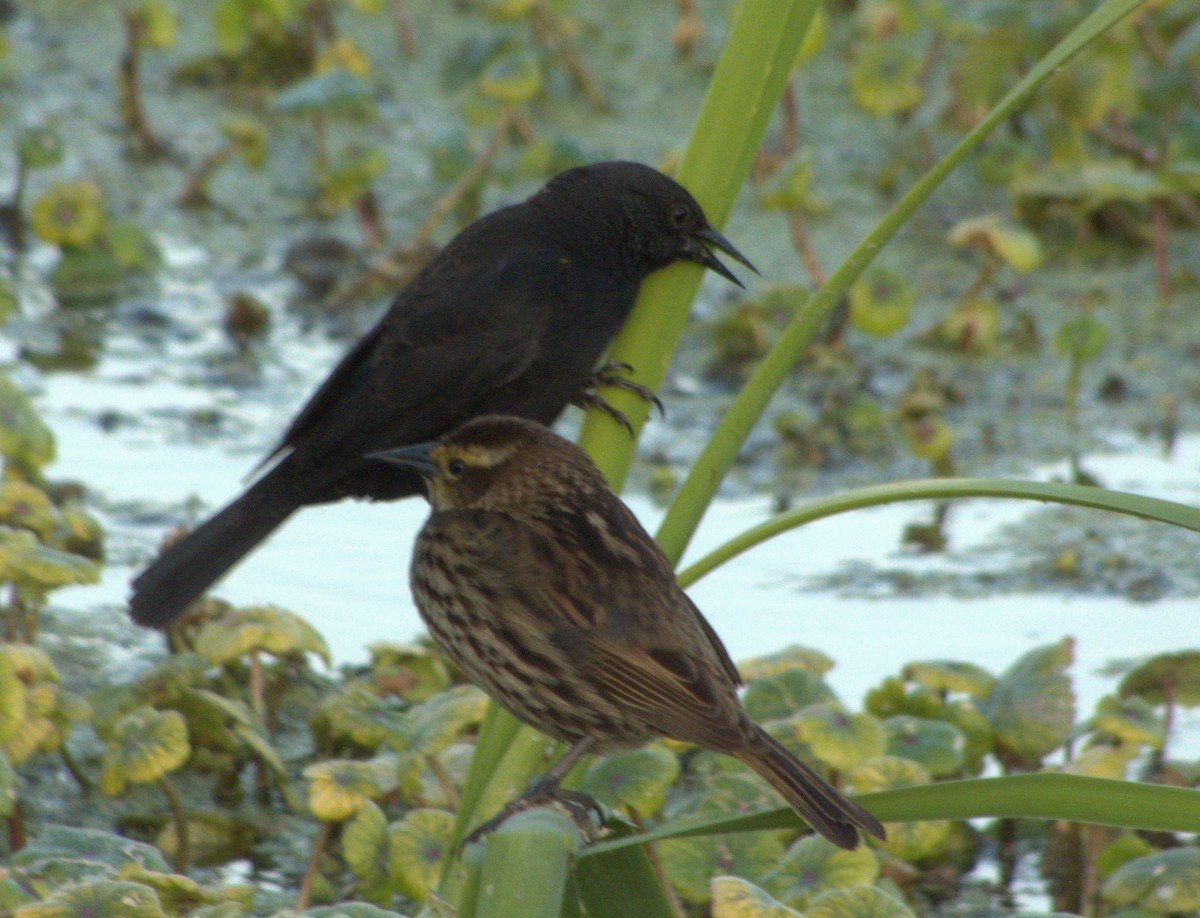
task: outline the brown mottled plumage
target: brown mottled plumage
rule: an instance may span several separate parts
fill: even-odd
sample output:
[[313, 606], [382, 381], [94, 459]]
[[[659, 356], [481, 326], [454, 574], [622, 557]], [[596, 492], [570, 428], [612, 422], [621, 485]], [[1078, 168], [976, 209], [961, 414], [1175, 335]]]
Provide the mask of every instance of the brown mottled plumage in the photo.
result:
[[739, 676], [718, 636], [676, 582], [669, 561], [579, 447], [539, 426], [516, 418], [491, 416], [470, 421], [438, 441], [374, 455], [425, 476], [432, 513], [416, 541], [410, 579], [418, 608], [434, 639], [465, 674], [520, 719], [572, 747], [536, 789], [544, 795], [582, 754], [631, 747], [661, 735], [736, 756], [767, 780], [812, 827], [840, 847], [856, 847], [859, 829], [882, 839], [885, 831], [877, 819], [833, 788], [751, 720], [738, 698]]

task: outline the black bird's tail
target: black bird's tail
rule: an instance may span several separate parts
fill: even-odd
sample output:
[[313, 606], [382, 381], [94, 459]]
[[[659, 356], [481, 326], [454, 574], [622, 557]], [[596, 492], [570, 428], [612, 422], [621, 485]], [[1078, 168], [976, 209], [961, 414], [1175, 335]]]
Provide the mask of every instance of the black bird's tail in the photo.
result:
[[133, 593], [130, 599], [130, 612], [134, 621], [146, 627], [165, 628], [184, 612], [203, 592], [232, 568], [289, 517], [304, 502], [295, 496], [285, 469], [278, 466], [249, 487], [246, 492], [165, 551], [132, 582]]
[[851, 849], [858, 845], [860, 830], [881, 839], [885, 839], [885, 831], [878, 819], [841, 793], [801, 762], [776, 740], [758, 727], [752, 741], [742, 748], [729, 751], [765, 779], [812, 828], [839, 847]]

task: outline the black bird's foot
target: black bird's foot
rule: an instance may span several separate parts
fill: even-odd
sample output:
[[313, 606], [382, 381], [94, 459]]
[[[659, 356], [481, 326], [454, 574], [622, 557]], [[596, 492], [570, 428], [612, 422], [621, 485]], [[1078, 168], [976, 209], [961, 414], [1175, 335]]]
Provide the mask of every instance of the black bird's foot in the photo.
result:
[[595, 407], [605, 412], [628, 431], [630, 436], [634, 435], [633, 427], [625, 414], [611, 405], [594, 390], [606, 386], [625, 390], [636, 395], [657, 408], [661, 417], [665, 417], [665, 409], [659, 397], [650, 389], [625, 377], [623, 373], [632, 372], [633, 367], [625, 362], [609, 361], [594, 371], [588, 378], [572, 403], [581, 408]]
[[565, 813], [573, 820], [586, 842], [591, 842], [604, 833], [603, 826], [605, 815], [599, 804], [590, 796], [581, 792], [565, 790], [554, 784], [539, 783], [524, 794], [507, 803], [497, 815], [481, 824], [469, 833], [462, 843], [463, 847], [476, 842], [496, 830], [511, 817], [521, 812], [542, 806], [551, 805]]

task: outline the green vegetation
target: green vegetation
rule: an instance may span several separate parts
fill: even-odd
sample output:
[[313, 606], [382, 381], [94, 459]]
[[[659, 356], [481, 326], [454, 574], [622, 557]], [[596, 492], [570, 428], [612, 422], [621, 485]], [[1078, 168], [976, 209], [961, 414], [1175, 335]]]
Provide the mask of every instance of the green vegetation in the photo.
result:
[[[601, 803], [609, 835], [588, 847], [561, 813], [531, 811], [463, 852], [459, 840], [545, 766], [549, 743], [495, 707], [425, 644], [376, 643], [368, 663], [325, 677], [310, 662], [330, 657], [320, 633], [295, 611], [207, 601], [169, 636], [167, 651], [99, 673], [46, 603], [56, 589], [97, 580], [105, 543], [80, 486], [47, 479], [55, 438], [17, 379], [27, 367], [86, 369], [119, 303], [169, 273], [151, 228], [222, 220], [262, 229], [248, 211], [282, 194], [305, 222], [356, 232], [355, 245], [295, 239], [307, 291], [336, 315], [404, 281], [438, 241], [486, 207], [580, 161], [634, 152], [578, 139], [579, 126], [594, 121], [621, 138], [623, 74], [608, 73], [587, 39], [622, 26], [565, 0], [502, 0], [440, 10], [465, 36], [450, 49], [422, 42], [426, 11], [412, 19], [400, 0], [224, 0], [177, 10], [163, 0], [107, 3], [112, 94], [124, 161], [98, 161], [50, 115], [7, 126], [15, 187], [0, 216], [12, 250], [0, 303], [7, 319], [48, 298], [57, 347], [23, 349], [0, 382], [0, 578], [6, 643], [0, 644], [0, 813], [9, 835], [0, 875], [0, 914], [234, 917], [294, 910], [308, 915], [875, 916], [992, 914], [1009, 907], [1018, 861], [1034, 848], [1056, 913], [1126, 916], [1190, 914], [1200, 908], [1200, 762], [1175, 754], [1180, 709], [1200, 706], [1200, 654], [1181, 647], [1131, 667], [1090, 713], [1076, 710], [1069, 637], [988, 669], [958, 660], [919, 660], [879, 678], [858, 709], [825, 682], [832, 660], [801, 646], [742, 663], [748, 708], [774, 735], [889, 822], [889, 841], [847, 853], [809, 835], [758, 779], [729, 758], [667, 742], [583, 764], [565, 782]], [[1100, 488], [1081, 466], [1092, 375], [1125, 325], [1157, 328], [1197, 296], [1193, 252], [1200, 236], [1200, 14], [1186, 3], [861, 0], [820, 9], [814, 0], [743, 1], [726, 21], [681, 3], [656, 40], [674, 72], [708, 88], [690, 138], [657, 136], [654, 148], [721, 225], [748, 181], [750, 219], [786, 239], [807, 280], [775, 270], [692, 332], [684, 328], [701, 269], [680, 265], [653, 278], [612, 355], [657, 389], [681, 340], [734, 396], [677, 491], [669, 467], [657, 490], [673, 496], [658, 538], [677, 560], [750, 433], [798, 364], [827, 388], [816, 413], [794, 408], [771, 417], [780, 465], [791, 473], [858, 457], [911, 453], [937, 477], [849, 490], [803, 503], [729, 541], [679, 574], [685, 586], [758, 543], [820, 517], [898, 500], [939, 499], [935, 519], [904, 534], [927, 551], [945, 547], [946, 500], [1004, 496], [1090, 507], [1200, 532], [1196, 508]], [[961, 394], [947, 377], [1040, 356], [1055, 366], [1071, 484], [960, 477]], [[879, 144], [858, 162], [869, 217], [846, 233], [834, 269], [823, 226], [845, 217], [847, 195], [822, 183], [833, 154], [816, 146], [802, 85], [813, 68], [839, 85], [848, 120]], [[395, 99], [379, 75], [436, 54], [437, 92], [453, 100], [453, 123], [407, 124], [425, 215], [399, 224], [385, 179], [394, 168]], [[1117, 293], [1071, 279], [1053, 309], [1028, 292], [1044, 276], [1078, 278], [1077, 249], [1142, 265], [1141, 280]], [[239, 358], [252, 364], [273, 328], [271, 302], [234, 292], [225, 324]], [[625, 481], [636, 446], [606, 414], [592, 412], [580, 438], [614, 483]], [[935, 233], [882, 250], [945, 181], [962, 197]], [[890, 389], [872, 387], [867, 367], [922, 354]], [[33, 34], [53, 34], [74, 4], [52, 0], [31, 17]], [[29, 50], [6, 45], [6, 95], [23, 78]], [[640, 427], [647, 405], [616, 389], [610, 399]], [[216, 117], [204, 124], [171, 113], [179, 94]], [[991, 889], [968, 877], [983, 856], [999, 868]], [[1165, 447], [1174, 438], [1173, 402], [1162, 402]], [[947, 267], [931, 295], [924, 259]], [[219, 868], [249, 864], [249, 880]]]

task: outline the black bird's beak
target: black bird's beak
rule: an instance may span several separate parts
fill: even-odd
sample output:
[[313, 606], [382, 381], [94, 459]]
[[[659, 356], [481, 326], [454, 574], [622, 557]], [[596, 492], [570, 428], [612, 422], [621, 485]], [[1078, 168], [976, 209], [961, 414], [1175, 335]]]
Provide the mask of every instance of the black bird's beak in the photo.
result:
[[709, 226], [689, 236], [685, 248], [686, 257], [705, 266], [740, 287], [745, 287], [738, 278], [710, 251], [710, 247], [722, 251], [757, 274], [759, 273], [752, 263], [734, 247], [732, 243], [718, 231]]
[[368, 453], [365, 458], [384, 461], [416, 473], [426, 480], [433, 478], [439, 470], [437, 465], [430, 456], [430, 451], [437, 445], [436, 440], [413, 445]]

